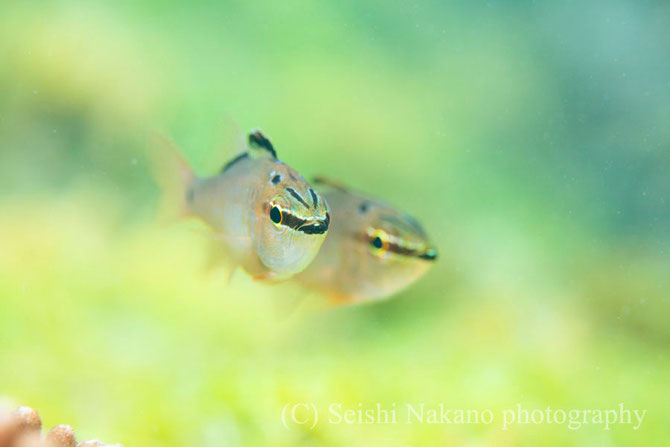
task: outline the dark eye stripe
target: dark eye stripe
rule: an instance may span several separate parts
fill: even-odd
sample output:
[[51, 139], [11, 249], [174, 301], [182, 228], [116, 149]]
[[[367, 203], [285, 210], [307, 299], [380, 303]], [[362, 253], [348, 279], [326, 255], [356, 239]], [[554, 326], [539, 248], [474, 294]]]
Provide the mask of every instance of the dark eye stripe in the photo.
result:
[[[435, 249], [431, 248], [427, 250], [417, 250], [409, 248], [401, 244], [387, 242], [385, 249], [390, 252], [403, 256], [407, 256], [416, 257], [426, 260], [432, 261], [437, 258], [437, 253]], [[378, 236], [368, 236], [369, 243], [377, 248], [380, 248], [375, 240], [379, 238]]]
[[289, 187], [285, 189], [297, 200], [304, 206], [309, 209], [310, 208], [308, 204], [307, 204], [299, 193], [292, 188]]
[[316, 209], [318, 205], [318, 197], [314, 190], [310, 188], [309, 190], [314, 206], [315, 210]]
[[418, 254], [415, 250], [411, 249], [399, 244], [389, 242], [387, 247], [388, 251], [390, 251], [397, 254], [408, 256], [414, 256]]
[[281, 225], [286, 226], [295, 230], [303, 232], [307, 234], [321, 234], [327, 232], [329, 225], [329, 218], [328, 214], [324, 220], [308, 221], [294, 215], [288, 211], [284, 211], [282, 214]]

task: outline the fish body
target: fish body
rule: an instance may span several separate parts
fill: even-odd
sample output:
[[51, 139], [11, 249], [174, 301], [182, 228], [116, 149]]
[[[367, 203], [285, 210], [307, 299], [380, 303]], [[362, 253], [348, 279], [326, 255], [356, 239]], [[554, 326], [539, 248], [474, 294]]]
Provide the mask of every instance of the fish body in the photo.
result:
[[313, 260], [326, 236], [330, 218], [327, 203], [296, 170], [279, 160], [270, 141], [260, 131], [249, 133], [249, 149], [226, 164], [218, 174], [210, 177], [195, 177], [187, 168], [184, 175], [183, 200], [185, 213], [199, 218], [214, 230], [217, 240], [221, 242], [223, 254], [256, 278], [278, 280], [287, 278], [302, 270]]
[[306, 269], [295, 277], [301, 284], [330, 296], [336, 303], [348, 303], [382, 299], [396, 293], [405, 288], [422, 276], [429, 268], [437, 256], [437, 251], [431, 244], [422, 226], [411, 216], [384, 202], [351, 191], [334, 182], [319, 179], [316, 183], [328, 202], [332, 216], [329, 233], [316, 258]]

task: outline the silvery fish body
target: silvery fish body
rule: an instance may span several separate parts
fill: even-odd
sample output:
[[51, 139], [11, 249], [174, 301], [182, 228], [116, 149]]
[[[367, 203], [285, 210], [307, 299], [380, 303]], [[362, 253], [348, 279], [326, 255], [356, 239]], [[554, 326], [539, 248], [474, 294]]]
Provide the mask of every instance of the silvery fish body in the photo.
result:
[[436, 249], [431, 245], [421, 225], [413, 218], [387, 203], [354, 193], [334, 182], [323, 180], [314, 181], [328, 202], [332, 216], [329, 233], [316, 258], [304, 271], [295, 276], [296, 280], [306, 286], [328, 295], [337, 303], [351, 303], [385, 298], [405, 288], [422, 276], [437, 257]]
[[223, 246], [224, 254], [257, 279], [283, 279], [303, 270], [313, 260], [326, 236], [330, 218], [326, 201], [304, 179], [297, 171], [276, 158], [276, 154], [270, 141], [259, 132], [249, 134], [249, 149], [225, 165], [219, 174], [205, 178], [189, 176], [185, 186], [184, 206], [187, 213], [198, 217], [210, 226]]

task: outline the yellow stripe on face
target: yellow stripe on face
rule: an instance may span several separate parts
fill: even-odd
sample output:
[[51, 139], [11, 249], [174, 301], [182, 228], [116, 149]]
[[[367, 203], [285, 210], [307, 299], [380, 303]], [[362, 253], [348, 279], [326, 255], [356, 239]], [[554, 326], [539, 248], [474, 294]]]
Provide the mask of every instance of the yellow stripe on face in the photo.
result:
[[415, 244], [409, 244], [399, 237], [389, 235], [386, 231], [379, 229], [369, 228], [367, 234], [367, 239], [373, 252], [381, 257], [388, 252], [403, 256], [414, 257], [431, 261], [437, 259], [437, 251], [433, 248], [428, 248]]
[[296, 231], [300, 231], [307, 234], [323, 234], [328, 230], [330, 219], [329, 213], [326, 213], [325, 219], [313, 219], [307, 220], [299, 217], [287, 210], [283, 210], [279, 206], [275, 205], [270, 208], [269, 214], [271, 221], [277, 226], [284, 226]]

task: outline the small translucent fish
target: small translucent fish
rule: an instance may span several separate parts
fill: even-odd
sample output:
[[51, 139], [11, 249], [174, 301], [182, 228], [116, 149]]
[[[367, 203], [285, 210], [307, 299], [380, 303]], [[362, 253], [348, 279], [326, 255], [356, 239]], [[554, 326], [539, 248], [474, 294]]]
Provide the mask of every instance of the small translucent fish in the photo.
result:
[[198, 217], [214, 230], [216, 240], [220, 242], [223, 257], [228, 258], [234, 266], [240, 266], [256, 279], [275, 280], [285, 279], [303, 270], [315, 257], [327, 234], [330, 217], [327, 203], [315, 189], [311, 187], [297, 171], [279, 160], [272, 144], [259, 130], [249, 133], [247, 150], [228, 162], [217, 175], [209, 177], [197, 177], [181, 159], [175, 163], [181, 183], [177, 189], [182, 201], [182, 214]]
[[314, 183], [320, 188], [331, 209], [332, 220], [328, 236], [316, 258], [307, 269], [294, 277], [297, 281], [308, 287], [330, 296], [336, 304], [341, 304], [381, 299], [394, 294], [405, 288], [422, 276], [437, 257], [436, 249], [431, 245], [421, 225], [413, 218], [387, 203], [351, 192], [340, 184], [324, 179], [316, 179]]

